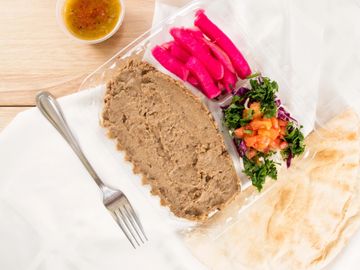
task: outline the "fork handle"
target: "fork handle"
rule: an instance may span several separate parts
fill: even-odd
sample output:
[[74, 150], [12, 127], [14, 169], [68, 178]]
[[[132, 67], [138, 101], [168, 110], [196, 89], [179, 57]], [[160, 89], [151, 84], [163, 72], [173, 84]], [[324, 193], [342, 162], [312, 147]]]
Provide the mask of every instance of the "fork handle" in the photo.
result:
[[36, 104], [38, 108], [41, 112], [47, 119], [56, 129], [62, 136], [71, 147], [85, 167], [101, 190], [105, 186], [91, 165], [81, 149], [79, 144], [75, 137], [71, 131], [66, 121], [61, 108], [59, 104], [55, 98], [50, 93], [46, 92], [40, 92], [36, 97]]

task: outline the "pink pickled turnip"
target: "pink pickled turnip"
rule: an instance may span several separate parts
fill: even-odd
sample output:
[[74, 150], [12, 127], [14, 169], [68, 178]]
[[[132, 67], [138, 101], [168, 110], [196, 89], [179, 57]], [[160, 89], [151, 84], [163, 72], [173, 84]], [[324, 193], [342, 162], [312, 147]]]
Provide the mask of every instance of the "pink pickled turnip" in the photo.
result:
[[189, 75], [189, 71], [185, 66], [184, 64], [174, 57], [164, 48], [160, 46], [155, 46], [152, 50], [152, 54], [157, 61], [164, 67], [169, 71], [171, 72], [180, 78], [185, 81], [187, 80]]
[[230, 72], [235, 73], [237, 73], [236, 72], [228, 55], [218, 46], [212, 42], [207, 40], [204, 37], [204, 41], [206, 42], [214, 56], [215, 56], [215, 58], [221, 62], [225, 68], [227, 68]]
[[209, 48], [212, 53], [215, 57], [224, 67], [225, 68], [229, 69], [232, 73], [236, 73], [235, 69], [234, 68], [228, 55], [218, 46], [212, 42], [208, 40], [198, 28], [185, 28], [185, 30], [189, 32], [201, 42], [206, 44]]
[[193, 28], [185, 28], [185, 30], [189, 32], [195, 37], [199, 39], [205, 38], [204, 37], [204, 36], [200, 29], [196, 27], [191, 27]]
[[171, 47], [170, 46], [170, 51], [171, 55], [175, 57], [182, 62], [185, 63], [187, 62], [191, 55], [178, 44], [174, 41]]
[[217, 87], [219, 88], [221, 92], [225, 90], [225, 88], [222, 82], [220, 81], [217, 82]]
[[202, 63], [206, 68], [214, 80], [222, 80], [224, 73], [224, 68], [221, 63], [217, 60], [211, 55], [209, 50], [205, 43], [200, 41], [189, 31], [185, 29], [181, 28], [172, 28], [169, 33], [174, 37], [175, 41], [188, 51], [192, 56], [196, 56]]
[[225, 68], [224, 72], [224, 76], [222, 80], [223, 81], [221, 81], [225, 88], [228, 93], [231, 93], [232, 91], [235, 87], [237, 79], [236, 74], [232, 73], [232, 72]]
[[203, 10], [199, 10], [196, 15], [196, 18], [194, 24], [212, 41], [216, 44], [229, 56], [235, 70], [238, 75], [241, 79], [244, 79], [251, 74], [251, 70], [247, 62], [241, 53], [227, 35], [223, 32], [206, 16]]
[[161, 45], [161, 47], [163, 47], [165, 49], [170, 51], [172, 46], [173, 46], [174, 42], [175, 41], [170, 41], [168, 42], [167, 42]]
[[198, 81], [194, 76], [190, 74], [187, 79], [187, 83], [188, 82], [192, 85], [198, 88], [199, 88], [200, 85]]
[[214, 82], [208, 71], [207, 71], [205, 67], [200, 60], [193, 56], [191, 56], [188, 61], [187, 60], [186, 66], [190, 71], [192, 75], [196, 77], [200, 84], [202, 92], [209, 98], [211, 99], [216, 97], [220, 95], [221, 91], [217, 87]]

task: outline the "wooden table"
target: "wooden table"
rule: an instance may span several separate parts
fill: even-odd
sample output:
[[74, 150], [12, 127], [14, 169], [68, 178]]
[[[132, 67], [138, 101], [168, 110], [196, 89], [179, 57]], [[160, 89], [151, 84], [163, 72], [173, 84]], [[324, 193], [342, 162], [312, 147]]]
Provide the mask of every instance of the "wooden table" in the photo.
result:
[[[101, 44], [93, 45], [79, 44], [65, 35], [57, 24], [55, 14], [56, 0], [7, 0], [0, 3], [0, 118], [0, 130], [6, 126], [17, 113], [34, 105], [34, 97], [38, 91], [46, 89], [59, 97], [76, 91], [82, 80], [85, 76], [108, 59], [119, 50], [150, 28], [152, 20], [154, 7], [154, 0], [126, 0], [126, 12], [124, 22], [119, 31], [110, 39]], [[69, 81], [66, 87], [56, 88], [56, 86]]]

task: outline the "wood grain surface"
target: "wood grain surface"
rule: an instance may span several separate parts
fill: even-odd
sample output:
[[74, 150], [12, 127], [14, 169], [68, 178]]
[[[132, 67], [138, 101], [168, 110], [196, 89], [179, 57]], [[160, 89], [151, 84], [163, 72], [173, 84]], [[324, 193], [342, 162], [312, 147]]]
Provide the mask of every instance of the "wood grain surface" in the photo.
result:
[[[110, 39], [100, 44], [92, 45], [80, 44], [70, 38], [63, 33], [57, 23], [55, 13], [56, 0], [13, 0], [9, 1], [0, 1], [0, 27], [1, 31], [0, 40], [0, 130], [19, 112], [34, 104], [34, 98], [37, 92], [46, 89], [59, 97], [76, 91], [84, 77], [145, 31], [151, 27], [154, 8], [154, 0], [125, 0], [126, 13], [123, 24], [118, 32]], [[66, 87], [55, 87], [67, 82]]]

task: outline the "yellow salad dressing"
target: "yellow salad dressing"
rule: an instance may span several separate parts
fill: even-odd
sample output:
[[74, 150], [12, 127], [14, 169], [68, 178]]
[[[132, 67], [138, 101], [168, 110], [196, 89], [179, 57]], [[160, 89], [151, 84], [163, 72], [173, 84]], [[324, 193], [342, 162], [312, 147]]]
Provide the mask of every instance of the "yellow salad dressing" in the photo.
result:
[[94, 40], [102, 38], [111, 32], [115, 27], [119, 19], [122, 7], [119, 0], [67, 0], [64, 5], [63, 14], [66, 27], [75, 37], [85, 40]]

